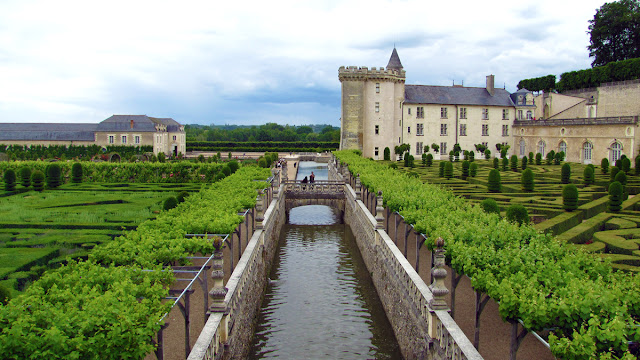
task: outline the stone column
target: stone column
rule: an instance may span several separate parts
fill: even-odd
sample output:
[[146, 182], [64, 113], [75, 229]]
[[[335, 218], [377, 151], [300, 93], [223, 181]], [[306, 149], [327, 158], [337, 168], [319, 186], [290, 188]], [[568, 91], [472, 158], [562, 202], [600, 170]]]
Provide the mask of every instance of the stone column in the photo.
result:
[[285, 161], [282, 165], [281, 176], [281, 180], [283, 181], [287, 181], [288, 179], [287, 161]]
[[432, 310], [448, 310], [448, 306], [446, 302], [446, 296], [449, 292], [444, 283], [447, 273], [444, 268], [445, 262], [445, 258], [443, 246], [444, 246], [444, 241], [442, 238], [438, 238], [435, 243], [436, 247], [434, 248], [435, 254], [434, 265], [431, 271], [434, 281], [429, 287], [433, 295], [433, 299], [430, 301], [429, 305]]
[[260, 189], [257, 197], [256, 200], [256, 215], [255, 219], [256, 223], [255, 229], [259, 230], [263, 229], [264, 212], [264, 208], [263, 193]]
[[273, 193], [273, 197], [276, 198], [278, 197], [279, 188], [280, 180], [279, 182], [280, 176], [280, 170], [273, 168], [272, 171], [272, 176], [273, 180], [272, 183]]
[[223, 240], [217, 236], [213, 241], [214, 250], [214, 254], [211, 277], [213, 280], [213, 286], [209, 293], [209, 295], [211, 302], [208, 310], [209, 314], [216, 312], [221, 312], [225, 314], [221, 330], [221, 341], [226, 341], [228, 332], [227, 325], [228, 323], [226, 314], [227, 312], [227, 308], [225, 302], [225, 298], [227, 293], [227, 289], [224, 285], [223, 256]]
[[378, 191], [378, 194], [376, 198], [376, 213], [375, 217], [376, 221], [376, 229], [384, 229], [384, 216], [383, 214], [384, 210], [383, 203], [382, 191]]
[[361, 191], [362, 187], [361, 186], [360, 176], [358, 173], [356, 176], [355, 191], [357, 200], [361, 199]]

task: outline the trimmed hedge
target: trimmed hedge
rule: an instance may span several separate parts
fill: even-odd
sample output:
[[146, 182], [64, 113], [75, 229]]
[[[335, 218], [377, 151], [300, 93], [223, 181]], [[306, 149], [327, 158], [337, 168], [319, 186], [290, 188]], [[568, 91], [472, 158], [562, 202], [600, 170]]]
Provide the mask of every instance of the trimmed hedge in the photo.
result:
[[335, 150], [339, 148], [339, 142], [318, 142], [298, 141], [294, 142], [276, 141], [258, 141], [244, 142], [222, 141], [187, 141], [186, 146], [186, 151], [239, 151], [262, 152], [267, 151], [298, 152], [319, 152]]

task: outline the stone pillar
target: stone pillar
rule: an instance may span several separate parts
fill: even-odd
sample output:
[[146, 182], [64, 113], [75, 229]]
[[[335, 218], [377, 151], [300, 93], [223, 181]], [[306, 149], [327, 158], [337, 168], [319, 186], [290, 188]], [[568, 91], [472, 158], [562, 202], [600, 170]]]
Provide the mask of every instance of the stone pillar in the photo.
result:
[[273, 177], [272, 186], [273, 196], [274, 198], [278, 198], [279, 187], [280, 181], [279, 182], [280, 176], [280, 170], [273, 168], [272, 171], [272, 179]]
[[357, 200], [360, 199], [361, 199], [361, 193], [362, 189], [361, 185], [360, 176], [358, 173], [356, 176], [355, 191]]
[[257, 197], [256, 200], [256, 217], [255, 215], [256, 227], [255, 225], [256, 230], [260, 230], [263, 229], [264, 211], [264, 206], [263, 193], [260, 189]]
[[442, 238], [438, 238], [435, 243], [436, 246], [434, 250], [435, 254], [434, 265], [431, 271], [434, 281], [429, 287], [433, 295], [433, 299], [430, 301], [429, 305], [432, 310], [448, 310], [448, 306], [446, 302], [446, 296], [449, 292], [444, 283], [447, 273], [444, 268], [445, 262], [445, 258], [443, 246], [444, 246], [444, 241]]
[[283, 181], [287, 181], [288, 179], [287, 161], [284, 161], [282, 165], [281, 176], [281, 180]]
[[227, 309], [225, 302], [225, 298], [227, 293], [227, 289], [224, 285], [223, 256], [223, 240], [217, 236], [213, 241], [214, 250], [214, 254], [211, 277], [213, 280], [213, 286], [209, 293], [209, 295], [211, 302], [208, 310], [209, 314], [216, 312], [223, 312], [225, 315], [222, 325], [221, 332], [221, 341], [225, 342], [228, 334], [227, 330], [228, 320], [226, 315]]
[[382, 191], [378, 191], [378, 194], [376, 198], [376, 217], [375, 215], [376, 223], [376, 229], [384, 229], [384, 216], [383, 214], [384, 210], [383, 203]]

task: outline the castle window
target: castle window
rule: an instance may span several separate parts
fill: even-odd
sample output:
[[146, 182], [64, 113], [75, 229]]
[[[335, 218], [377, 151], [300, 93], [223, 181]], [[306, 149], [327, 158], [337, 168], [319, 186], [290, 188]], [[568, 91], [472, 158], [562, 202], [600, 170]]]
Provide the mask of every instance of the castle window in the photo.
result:
[[423, 142], [416, 142], [416, 155], [422, 155], [423, 151]]
[[410, 134], [411, 132], [411, 127], [409, 127], [411, 126], [407, 127], [407, 133]]
[[173, 141], [176, 141], [177, 140], [177, 136], [175, 135], [173, 135]]
[[114, 141], [115, 137], [114, 135], [108, 135], [108, 142], [109, 144], [113, 144], [115, 140]]
[[593, 146], [590, 142], [585, 142], [583, 145], [583, 161], [586, 163], [591, 163], [592, 158], [592, 154]]
[[526, 119], [528, 120], [532, 120], [532, 111], [530, 110], [528, 110], [526, 114]]
[[509, 125], [502, 125], [502, 136], [506, 136], [510, 135], [508, 133], [509, 129]]
[[567, 148], [567, 143], [565, 141], [561, 141], [559, 145], [559, 152], [563, 152], [565, 155], [566, 158]]
[[616, 142], [611, 145], [610, 159], [610, 163], [614, 164], [617, 160], [621, 158], [622, 152], [622, 145], [618, 142]]
[[375, 112], [378, 113], [380, 109], [380, 105], [379, 102], [375, 102]]
[[441, 118], [448, 118], [448, 115], [447, 110], [449, 110], [445, 107], [442, 107], [441, 110]]
[[525, 104], [524, 99], [525, 98], [521, 95], [518, 96], [518, 102], [516, 102], [520, 105], [524, 105]]
[[440, 135], [443, 136], [447, 136], [447, 124], [441, 124], [441, 128]]
[[488, 136], [489, 134], [489, 125], [487, 124], [482, 124], [482, 136]]
[[523, 118], [523, 110], [518, 110], [518, 120], [522, 120]]
[[140, 140], [141, 140], [139, 135], [135, 135], [137, 136], [134, 136], [134, 140], [135, 144], [140, 144]]
[[489, 118], [489, 109], [487, 108], [483, 108], [482, 111], [482, 119], [484, 120], [488, 120]]
[[408, 114], [411, 115], [411, 109], [409, 106], [408, 108], [407, 111], [408, 109]]
[[447, 143], [445, 142], [441, 142], [440, 145], [440, 155], [447, 155]]
[[509, 110], [507, 109], [503, 109], [502, 114], [502, 119], [504, 120], [508, 120], [509, 118]]
[[416, 124], [416, 135], [421, 136], [425, 135], [424, 134], [423, 132], [424, 126], [424, 125], [420, 123], [421, 124]]
[[460, 124], [460, 132], [459, 130], [460, 136], [467, 136], [466, 131], [467, 129], [466, 124]]
[[121, 142], [122, 144], [126, 144], [127, 142], [127, 137], [126, 135], [122, 135], [121, 138]]
[[545, 149], [546, 145], [544, 141], [542, 140], [541, 139], [538, 143], [538, 150], [537, 152], [541, 154], [544, 158], [545, 156]]
[[376, 83], [376, 93], [380, 93], [380, 83]]
[[524, 139], [521, 139], [519, 143], [520, 151], [520, 156], [525, 156], [526, 150], [526, 143]]
[[460, 108], [460, 119], [466, 119], [467, 117], [467, 108]]
[[374, 154], [376, 158], [379, 156], [379, 147], [375, 147], [374, 150]]
[[375, 134], [378, 135], [379, 133], [379, 125], [375, 125]]
[[417, 107], [416, 110], [416, 117], [419, 118], [424, 118], [424, 107]]

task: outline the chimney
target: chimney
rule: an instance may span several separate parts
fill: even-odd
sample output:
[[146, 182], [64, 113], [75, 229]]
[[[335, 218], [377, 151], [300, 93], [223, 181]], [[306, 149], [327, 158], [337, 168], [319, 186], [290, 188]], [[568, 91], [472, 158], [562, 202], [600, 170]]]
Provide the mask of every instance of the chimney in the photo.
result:
[[486, 76], [486, 89], [491, 96], [494, 96], [495, 91], [494, 86], [494, 75], [490, 75]]
[[132, 118], [130, 121], [130, 128], [133, 129], [134, 127], [134, 121]]

